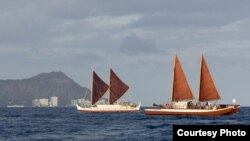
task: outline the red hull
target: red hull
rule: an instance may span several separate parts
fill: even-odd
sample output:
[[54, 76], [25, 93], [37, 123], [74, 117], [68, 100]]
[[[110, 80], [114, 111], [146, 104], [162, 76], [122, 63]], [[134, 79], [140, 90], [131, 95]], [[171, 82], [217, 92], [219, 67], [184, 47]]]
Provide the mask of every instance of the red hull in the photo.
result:
[[234, 107], [230, 107], [218, 109], [213, 110], [197, 109], [145, 109], [144, 112], [147, 115], [201, 115], [206, 116], [223, 115], [230, 115], [235, 113], [239, 111], [240, 110], [240, 106], [236, 106]]

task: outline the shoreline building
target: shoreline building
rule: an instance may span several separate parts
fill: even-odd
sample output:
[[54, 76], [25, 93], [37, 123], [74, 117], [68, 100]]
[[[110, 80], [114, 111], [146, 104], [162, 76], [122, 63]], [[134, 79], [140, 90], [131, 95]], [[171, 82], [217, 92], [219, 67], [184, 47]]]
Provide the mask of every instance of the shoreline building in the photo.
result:
[[51, 97], [50, 98], [49, 107], [57, 107], [58, 105], [58, 97], [54, 96], [53, 96]]
[[73, 99], [75, 100], [71, 100], [71, 106], [76, 106], [77, 104], [80, 105], [90, 105], [91, 104], [89, 100], [81, 99]]
[[39, 99], [40, 108], [41, 107], [48, 107], [49, 101], [49, 100], [45, 98], [43, 98]]
[[38, 99], [38, 98], [32, 100], [32, 107], [58, 107], [58, 97], [57, 96], [54, 96], [50, 97], [50, 99], [46, 98], [42, 98]]

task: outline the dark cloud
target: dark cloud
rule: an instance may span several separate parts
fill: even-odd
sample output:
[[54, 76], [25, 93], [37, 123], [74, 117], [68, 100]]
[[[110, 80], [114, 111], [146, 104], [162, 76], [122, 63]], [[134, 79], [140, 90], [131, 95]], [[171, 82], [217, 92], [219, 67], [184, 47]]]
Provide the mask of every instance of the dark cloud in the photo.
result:
[[155, 53], [160, 51], [156, 48], [155, 43], [154, 41], [150, 39], [146, 39], [140, 38], [134, 33], [131, 33], [123, 39], [122, 42], [121, 49], [120, 47], [121, 52], [131, 55], [141, 54], [145, 53], [146, 54], [151, 53]]

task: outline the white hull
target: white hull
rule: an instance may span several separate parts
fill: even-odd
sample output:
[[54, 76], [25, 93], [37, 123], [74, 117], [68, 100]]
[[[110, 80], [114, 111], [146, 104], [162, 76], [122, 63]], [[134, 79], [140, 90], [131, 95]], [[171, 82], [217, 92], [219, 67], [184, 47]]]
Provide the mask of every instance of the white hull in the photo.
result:
[[81, 107], [78, 105], [76, 105], [77, 109], [78, 110], [82, 112], [138, 112], [140, 109], [140, 104], [136, 105], [138, 106], [124, 105], [99, 105], [88, 107]]

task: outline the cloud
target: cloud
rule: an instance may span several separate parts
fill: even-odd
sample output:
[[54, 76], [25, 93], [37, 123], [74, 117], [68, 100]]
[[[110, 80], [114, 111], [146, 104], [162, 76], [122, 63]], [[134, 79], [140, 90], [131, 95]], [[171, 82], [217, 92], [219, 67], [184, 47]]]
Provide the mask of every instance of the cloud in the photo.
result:
[[129, 35], [124, 38], [123, 37], [122, 44], [120, 50], [122, 52], [129, 55], [146, 54], [156, 53], [160, 51], [157, 49], [154, 41], [150, 39], [144, 39], [139, 37], [134, 33], [130, 33]]
[[88, 18], [85, 20], [89, 23], [88, 24], [93, 26], [97, 28], [103, 28], [111, 26], [111, 27], [118, 26], [124, 26], [132, 23], [139, 20], [143, 15], [125, 15], [123, 16], [97, 16], [90, 18]]
[[[151, 86], [160, 81], [162, 88], [157, 88], [162, 95], [169, 89], [165, 89], [165, 80], [160, 74], [166, 75], [171, 73], [166, 73], [167, 69], [171, 70], [173, 55], [175, 51], [179, 56], [188, 75], [195, 76], [193, 81], [196, 85], [196, 71], [199, 66], [198, 60], [200, 52], [203, 52], [211, 65], [225, 76], [237, 74], [242, 75], [228, 81], [241, 82], [241, 78], [247, 85], [248, 80], [242, 78], [248, 75], [249, 69], [250, 37], [249, 26], [250, 28], [249, 7], [250, 1], [246, 0], [239, 2], [231, 0], [191, 0], [187, 1], [179, 0], [172, 1], [160, 0], [153, 1], [149, 0], [125, 1], [109, 0], [105, 1], [95, 0], [88, 1], [80, 0], [46, 0], [42, 1], [25, 0], [21, 1], [2, 1], [0, 7], [0, 65], [2, 69], [1, 78], [10, 78], [30, 76], [30, 74], [36, 74], [43, 71], [59, 70], [66, 71], [82, 84], [83, 78], [90, 78], [88, 73], [94, 65], [101, 73], [104, 72], [111, 66], [115, 66], [122, 72], [126, 74], [128, 80], [134, 82], [134, 78], [140, 73], [142, 78], [138, 78], [134, 93], [149, 93]], [[149, 79], [148, 76], [155, 76], [154, 81], [148, 81], [148, 85], [139, 83]], [[224, 72], [223, 69], [227, 67], [230, 71]], [[134, 72], [134, 76], [131, 75], [128, 71]], [[229, 92], [233, 89], [227, 87]], [[148, 98], [148, 102], [151, 102], [151, 98]], [[143, 89], [146, 85], [147, 91]]]

